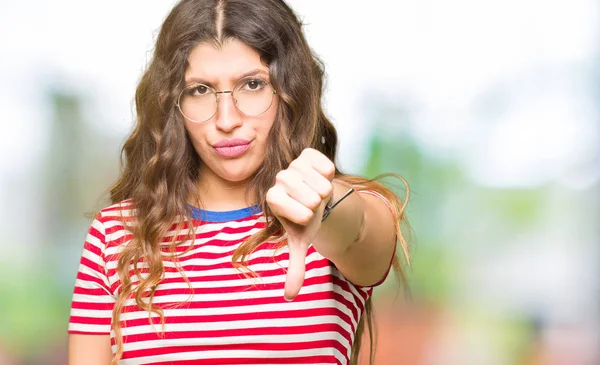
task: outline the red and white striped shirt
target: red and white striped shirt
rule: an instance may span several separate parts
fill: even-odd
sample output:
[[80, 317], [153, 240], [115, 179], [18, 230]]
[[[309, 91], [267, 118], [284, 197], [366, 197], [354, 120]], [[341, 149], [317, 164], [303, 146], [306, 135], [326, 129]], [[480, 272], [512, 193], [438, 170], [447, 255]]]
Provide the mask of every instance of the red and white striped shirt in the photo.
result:
[[[247, 237], [265, 227], [265, 217], [257, 206], [226, 212], [213, 212], [191, 207], [196, 239], [187, 241], [176, 249], [181, 252], [193, 247], [178, 259], [193, 288], [192, 292], [172, 262], [164, 260], [164, 277], [156, 289], [153, 302], [163, 308], [166, 321], [163, 334], [159, 317], [153, 314], [151, 325], [148, 313], [137, 307], [133, 299], [128, 300], [121, 316], [124, 350], [120, 364], [174, 364], [348, 364], [357, 325], [373, 287], [360, 287], [345, 279], [332, 263], [310, 246], [306, 259], [306, 277], [299, 295], [291, 302], [284, 301], [283, 293], [288, 257], [287, 246], [277, 249], [277, 242], [264, 242], [248, 259], [249, 268], [259, 274], [259, 278], [246, 277], [231, 264], [233, 252]], [[118, 254], [131, 238], [131, 233], [122, 223], [121, 215], [127, 217], [132, 215], [131, 202], [126, 201], [103, 209], [91, 225], [87, 236], [75, 285], [68, 332], [74, 334], [111, 334], [113, 353], [116, 349], [111, 323], [112, 310], [121, 286], [117, 271]], [[168, 241], [176, 232], [170, 230], [163, 240], [168, 255]]]

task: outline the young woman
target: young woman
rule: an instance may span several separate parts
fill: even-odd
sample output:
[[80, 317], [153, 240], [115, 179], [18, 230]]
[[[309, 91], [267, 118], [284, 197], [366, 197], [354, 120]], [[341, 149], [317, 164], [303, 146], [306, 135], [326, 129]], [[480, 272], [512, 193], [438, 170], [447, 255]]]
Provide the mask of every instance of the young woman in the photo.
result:
[[282, 0], [183, 0], [175, 6], [160, 29], [153, 58], [136, 91], [137, 125], [123, 148], [124, 170], [111, 192], [112, 205], [102, 210], [90, 226], [77, 276], [69, 326], [69, 364], [341, 364], [356, 363], [365, 318], [369, 321], [372, 289], [385, 279], [391, 265], [401, 274], [394, 250], [399, 240], [407, 259], [407, 248], [400, 229], [404, 206], [399, 199], [379, 182], [341, 173], [334, 164], [337, 141], [336, 131], [321, 109], [323, 69], [307, 44], [297, 17]]

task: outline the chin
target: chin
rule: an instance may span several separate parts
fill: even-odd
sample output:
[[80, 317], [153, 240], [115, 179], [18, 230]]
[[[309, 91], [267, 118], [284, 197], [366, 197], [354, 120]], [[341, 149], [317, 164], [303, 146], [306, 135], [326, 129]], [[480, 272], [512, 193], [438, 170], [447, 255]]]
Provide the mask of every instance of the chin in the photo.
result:
[[207, 165], [205, 167], [213, 171], [213, 174], [218, 176], [221, 179], [233, 183], [238, 183], [250, 180], [260, 168], [264, 161], [264, 158], [258, 158], [253, 154], [251, 154], [237, 159], [217, 159], [215, 164]]
[[224, 179], [230, 182], [236, 183], [243, 182], [249, 180], [252, 176], [253, 175], [249, 175], [243, 174], [245, 175], [228, 175], [220, 176]]
[[219, 174], [221, 178], [231, 182], [241, 182], [246, 181], [252, 178], [258, 169], [252, 169], [250, 170], [244, 169], [244, 171], [224, 171], [220, 174]]

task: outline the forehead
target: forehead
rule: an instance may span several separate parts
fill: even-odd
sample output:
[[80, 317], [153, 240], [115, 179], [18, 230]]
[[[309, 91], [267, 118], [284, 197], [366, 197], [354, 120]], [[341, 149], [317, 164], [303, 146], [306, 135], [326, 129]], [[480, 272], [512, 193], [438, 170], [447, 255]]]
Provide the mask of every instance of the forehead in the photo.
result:
[[199, 44], [192, 49], [188, 58], [188, 68], [185, 74], [186, 82], [197, 80], [203, 80], [213, 83], [222, 83], [228, 81], [234, 81], [242, 75], [255, 70], [261, 70], [264, 74], [264, 76], [268, 76], [268, 67], [261, 61], [259, 53], [255, 50], [239, 40], [234, 39], [225, 41], [220, 48], [210, 43], [204, 42]]

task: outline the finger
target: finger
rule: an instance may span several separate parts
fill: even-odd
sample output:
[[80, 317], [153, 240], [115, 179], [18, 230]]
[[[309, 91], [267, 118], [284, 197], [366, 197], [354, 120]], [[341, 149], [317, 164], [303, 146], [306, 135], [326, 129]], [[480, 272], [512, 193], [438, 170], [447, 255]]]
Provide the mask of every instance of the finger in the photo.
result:
[[298, 294], [303, 284], [305, 277], [305, 261], [308, 248], [307, 244], [294, 242], [290, 242], [290, 238], [288, 236], [289, 258], [289, 262], [284, 289], [284, 298], [289, 301], [293, 300]]
[[306, 160], [296, 159], [290, 164], [289, 169], [295, 170], [301, 175], [304, 182], [312, 189], [317, 192], [322, 199], [328, 197], [331, 193], [333, 189], [331, 181], [326, 177], [321, 174], [314, 168], [310, 162]]
[[332, 181], [335, 175], [335, 164], [325, 155], [319, 151], [311, 148], [306, 148], [301, 154], [301, 159], [305, 158], [310, 161], [313, 168], [320, 174], [326, 178], [330, 181]]
[[296, 200], [289, 196], [282, 185], [278, 184], [268, 190], [266, 197], [266, 201], [274, 216], [286, 219], [291, 222], [301, 225], [307, 225], [314, 216], [314, 212]]
[[309, 209], [314, 212], [321, 204], [323, 198], [304, 181], [302, 176], [296, 169], [288, 169], [279, 172], [276, 178], [278, 184], [282, 185], [287, 195]]

